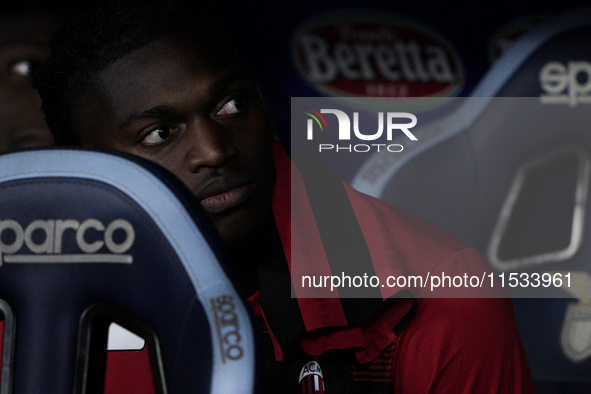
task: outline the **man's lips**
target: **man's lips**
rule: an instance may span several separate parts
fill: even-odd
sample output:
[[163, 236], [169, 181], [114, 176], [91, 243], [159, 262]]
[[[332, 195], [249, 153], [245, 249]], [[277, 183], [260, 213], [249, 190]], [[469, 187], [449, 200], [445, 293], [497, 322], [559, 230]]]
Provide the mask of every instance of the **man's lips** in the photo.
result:
[[217, 214], [238, 206], [242, 204], [249, 199], [255, 190], [255, 184], [251, 183], [248, 183], [237, 186], [219, 187], [209, 187], [210, 191], [205, 193], [199, 193], [202, 195], [206, 193], [207, 197], [203, 198], [198, 197], [203, 208], [210, 214]]

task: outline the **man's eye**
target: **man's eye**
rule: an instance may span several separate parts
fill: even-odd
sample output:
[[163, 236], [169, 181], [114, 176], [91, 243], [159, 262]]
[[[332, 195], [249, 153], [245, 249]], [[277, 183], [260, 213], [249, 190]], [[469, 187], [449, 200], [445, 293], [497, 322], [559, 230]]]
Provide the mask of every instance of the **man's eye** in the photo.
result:
[[10, 67], [10, 72], [17, 75], [28, 78], [32, 76], [38, 69], [40, 65], [38, 62], [30, 60], [22, 60], [13, 63]]
[[215, 115], [219, 116], [230, 115], [242, 112], [246, 109], [246, 100], [241, 98], [235, 98], [226, 102]]
[[155, 145], [160, 143], [171, 136], [175, 132], [172, 127], [166, 127], [159, 127], [153, 130], [142, 139], [141, 143], [148, 145]]

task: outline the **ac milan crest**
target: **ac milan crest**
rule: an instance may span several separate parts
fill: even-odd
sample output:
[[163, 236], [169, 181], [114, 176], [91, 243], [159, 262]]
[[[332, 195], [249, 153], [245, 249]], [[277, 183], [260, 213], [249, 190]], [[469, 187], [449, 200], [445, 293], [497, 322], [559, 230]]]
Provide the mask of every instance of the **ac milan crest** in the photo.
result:
[[309, 361], [302, 367], [299, 378], [299, 393], [302, 394], [317, 394], [315, 393], [325, 394], [325, 390], [323, 376], [322, 371], [319, 364], [315, 361]]

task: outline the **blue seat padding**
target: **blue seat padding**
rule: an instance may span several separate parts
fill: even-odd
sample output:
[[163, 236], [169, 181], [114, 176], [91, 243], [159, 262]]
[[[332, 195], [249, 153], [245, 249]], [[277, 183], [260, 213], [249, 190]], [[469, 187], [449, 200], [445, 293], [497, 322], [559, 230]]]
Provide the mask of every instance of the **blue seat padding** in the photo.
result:
[[[3, 367], [10, 370], [11, 381], [2, 381], [3, 389], [11, 384], [15, 393], [56, 393], [81, 392], [92, 372], [86, 371], [89, 334], [81, 323], [82, 316], [91, 316], [95, 306], [110, 318], [116, 319], [120, 312], [154, 333], [155, 341], [148, 341], [157, 375], [164, 383], [164, 393], [255, 392], [257, 359], [255, 333], [250, 313], [231, 283], [218, 236], [206, 214], [183, 184], [159, 166], [129, 155], [84, 149], [47, 148], [0, 155], [0, 298], [9, 304], [16, 322], [14, 333], [7, 324], [10, 341], [4, 346], [14, 349], [13, 362], [3, 362]], [[95, 392], [91, 386], [84, 392]], [[110, 306], [115, 312], [109, 316]]]

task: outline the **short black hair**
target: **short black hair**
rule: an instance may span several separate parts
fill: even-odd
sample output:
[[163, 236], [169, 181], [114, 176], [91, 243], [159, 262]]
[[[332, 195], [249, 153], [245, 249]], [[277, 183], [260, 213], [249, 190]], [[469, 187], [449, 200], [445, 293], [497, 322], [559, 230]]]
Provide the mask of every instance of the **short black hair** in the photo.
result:
[[73, 145], [78, 144], [75, 115], [85, 94], [97, 88], [97, 77], [100, 72], [121, 58], [163, 37], [179, 33], [197, 32], [203, 26], [220, 28], [219, 34], [228, 33], [222, 11], [219, 7], [212, 3], [195, 0], [157, 0], [147, 1], [126, 0], [105, 2], [90, 13], [83, 14], [63, 25], [54, 36], [49, 57], [34, 80], [34, 85], [40, 94], [46, 121], [55, 138], [57, 145]]

